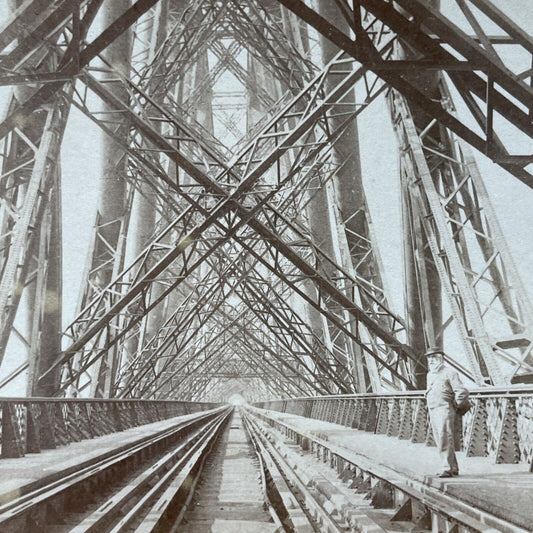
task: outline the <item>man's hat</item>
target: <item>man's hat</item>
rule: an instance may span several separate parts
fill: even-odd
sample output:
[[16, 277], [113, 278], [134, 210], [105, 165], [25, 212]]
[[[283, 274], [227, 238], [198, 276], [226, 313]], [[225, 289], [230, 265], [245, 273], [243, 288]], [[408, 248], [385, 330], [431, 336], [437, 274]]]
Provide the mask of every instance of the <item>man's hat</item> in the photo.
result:
[[439, 355], [443, 356], [444, 354], [443, 350], [437, 347], [432, 347], [427, 350], [426, 351], [425, 355], [426, 357], [430, 357], [439, 356]]

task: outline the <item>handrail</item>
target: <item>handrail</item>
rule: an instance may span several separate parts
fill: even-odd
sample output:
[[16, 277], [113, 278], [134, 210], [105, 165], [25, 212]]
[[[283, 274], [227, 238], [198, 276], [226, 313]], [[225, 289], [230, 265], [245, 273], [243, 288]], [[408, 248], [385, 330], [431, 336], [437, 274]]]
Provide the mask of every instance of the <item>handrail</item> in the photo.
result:
[[220, 407], [222, 403], [194, 402], [171, 400], [122, 399], [15, 397], [0, 397], [1, 424], [0, 445], [2, 458], [14, 458], [21, 457], [28, 453], [39, 453], [43, 449], [50, 449], [73, 442], [88, 439], [179, 416], [187, 415]]
[[[435, 445], [425, 399], [425, 391], [420, 391], [336, 395], [282, 399], [254, 403], [254, 407], [338, 424], [359, 430], [430, 445]], [[497, 463], [511, 463], [526, 462], [533, 466], [533, 441], [530, 436], [533, 425], [533, 386], [518, 384], [505, 387], [488, 387], [471, 389], [470, 394], [472, 409], [464, 416], [455, 418], [461, 425], [462, 442], [461, 446], [468, 456], [490, 456]]]
[[[360, 393], [333, 395], [313, 396], [291, 397], [279, 398], [255, 403], [266, 403], [276, 401], [296, 401], [324, 399], [379, 398], [386, 397], [391, 399], [396, 397], [401, 398], [420, 398], [425, 396], [425, 390], [414, 390], [412, 391], [402, 391], [371, 393]], [[469, 388], [470, 396], [500, 396], [504, 395], [509, 396], [529, 394], [533, 394], [533, 385], [517, 384], [513, 384], [505, 387], [483, 387]]]

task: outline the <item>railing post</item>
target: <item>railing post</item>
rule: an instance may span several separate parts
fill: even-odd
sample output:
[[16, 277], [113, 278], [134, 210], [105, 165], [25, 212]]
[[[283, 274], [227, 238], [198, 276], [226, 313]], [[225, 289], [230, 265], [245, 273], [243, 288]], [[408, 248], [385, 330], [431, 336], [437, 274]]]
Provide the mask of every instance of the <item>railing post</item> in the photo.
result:
[[504, 406], [501, 429], [499, 435], [496, 453], [496, 463], [518, 463], [520, 458], [520, 452], [517, 428], [517, 414], [515, 406], [514, 399], [503, 398]]
[[16, 458], [24, 456], [24, 441], [23, 436], [19, 430], [19, 426], [17, 418], [16, 406], [9, 402], [2, 402], [2, 457], [7, 458]]
[[304, 403], [304, 416], [309, 418], [313, 418], [312, 417], [313, 408], [314, 404], [312, 400], [305, 400]]
[[40, 423], [37, 411], [40, 410], [40, 406], [29, 402], [26, 406], [27, 410], [27, 420], [26, 443], [25, 453], [40, 453], [41, 449], [40, 436]]
[[354, 410], [353, 416], [350, 422], [350, 427], [353, 428], [357, 428], [359, 425], [360, 417], [362, 408], [361, 401], [363, 401], [359, 398], [358, 397], [355, 401]]
[[415, 411], [415, 417], [411, 437], [411, 442], [416, 443], [422, 443], [426, 442], [426, 438], [428, 430], [428, 413], [425, 400], [423, 399], [419, 399], [416, 406]]
[[427, 429], [425, 442], [426, 446], [435, 447], [436, 443], [434, 438], [433, 431], [429, 414], [429, 410], [427, 410], [426, 417], [426, 421], [427, 419], [426, 425]]
[[340, 399], [335, 401], [334, 406], [334, 412], [332, 418], [332, 422], [337, 423], [335, 424], [340, 424], [342, 417], [343, 414], [344, 400]]
[[83, 437], [87, 439], [91, 439], [95, 436], [94, 431], [92, 427], [89, 410], [89, 404], [85, 402], [81, 402], [77, 404], [78, 408], [79, 424], [79, 429]]
[[478, 398], [475, 404], [473, 417], [469, 434], [468, 442], [466, 446], [466, 453], [467, 457], [476, 456], [488, 456], [488, 434], [487, 421], [486, 400], [482, 398]]
[[42, 403], [40, 411], [40, 423], [39, 425], [41, 449], [53, 449], [56, 447], [55, 428], [55, 418], [53, 405], [46, 403]]
[[374, 398], [369, 400], [369, 405], [366, 423], [363, 429], [364, 431], [373, 432], [376, 430], [378, 410], [378, 400]]
[[375, 433], [380, 434], [386, 434], [388, 426], [389, 420], [389, 407], [387, 398], [379, 400], [379, 404], [377, 422], [376, 426]]
[[66, 417], [66, 426], [70, 441], [77, 442], [81, 440], [82, 436], [79, 425], [79, 418], [77, 415], [77, 405], [69, 402], [65, 403]]
[[115, 431], [121, 431], [125, 428], [123, 428], [122, 421], [120, 413], [120, 406], [118, 402], [112, 402], [107, 404], [111, 413], [112, 418]]
[[67, 426], [67, 422], [65, 418], [64, 409], [64, 404], [58, 403], [54, 403], [52, 407], [53, 415], [55, 442], [61, 444], [68, 444], [71, 440]]
[[358, 422], [356, 426], [358, 430], [363, 430], [363, 432], [366, 426], [369, 413], [369, 401], [372, 401], [367, 399], [362, 399]]
[[413, 401], [409, 398], [407, 398], [403, 401], [405, 402], [404, 407], [402, 413], [400, 425], [398, 433], [398, 438], [404, 440], [410, 439], [413, 431], [413, 422], [412, 417], [413, 415], [411, 402]]
[[400, 421], [401, 416], [400, 411], [399, 399], [395, 398], [393, 400], [392, 412], [390, 416], [389, 421], [387, 428], [387, 436], [391, 436], [395, 437], [399, 435]]

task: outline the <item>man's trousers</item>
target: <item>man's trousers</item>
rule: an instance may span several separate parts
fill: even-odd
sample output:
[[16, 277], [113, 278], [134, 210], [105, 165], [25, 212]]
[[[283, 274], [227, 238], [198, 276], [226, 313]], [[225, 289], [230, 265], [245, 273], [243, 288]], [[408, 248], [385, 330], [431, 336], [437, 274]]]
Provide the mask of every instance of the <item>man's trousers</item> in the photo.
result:
[[450, 404], [429, 409], [429, 414], [434, 438], [441, 458], [442, 466], [442, 471], [446, 471], [454, 474], [458, 474], [458, 465], [455, 453], [455, 438], [454, 431], [456, 412], [451, 404]]

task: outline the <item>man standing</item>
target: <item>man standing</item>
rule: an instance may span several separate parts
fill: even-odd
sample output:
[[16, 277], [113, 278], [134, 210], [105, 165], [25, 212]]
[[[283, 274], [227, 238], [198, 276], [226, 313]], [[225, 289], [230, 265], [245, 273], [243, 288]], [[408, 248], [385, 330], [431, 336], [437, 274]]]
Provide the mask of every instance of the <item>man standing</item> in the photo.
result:
[[470, 405], [468, 400], [469, 392], [463, 384], [456, 371], [444, 365], [444, 354], [440, 349], [430, 350], [426, 353], [428, 365], [427, 388], [426, 397], [430, 420], [435, 441], [442, 460], [442, 471], [438, 475], [442, 478], [451, 477], [459, 473], [458, 465], [455, 453], [455, 439], [454, 430], [456, 413], [462, 415], [467, 411]]

